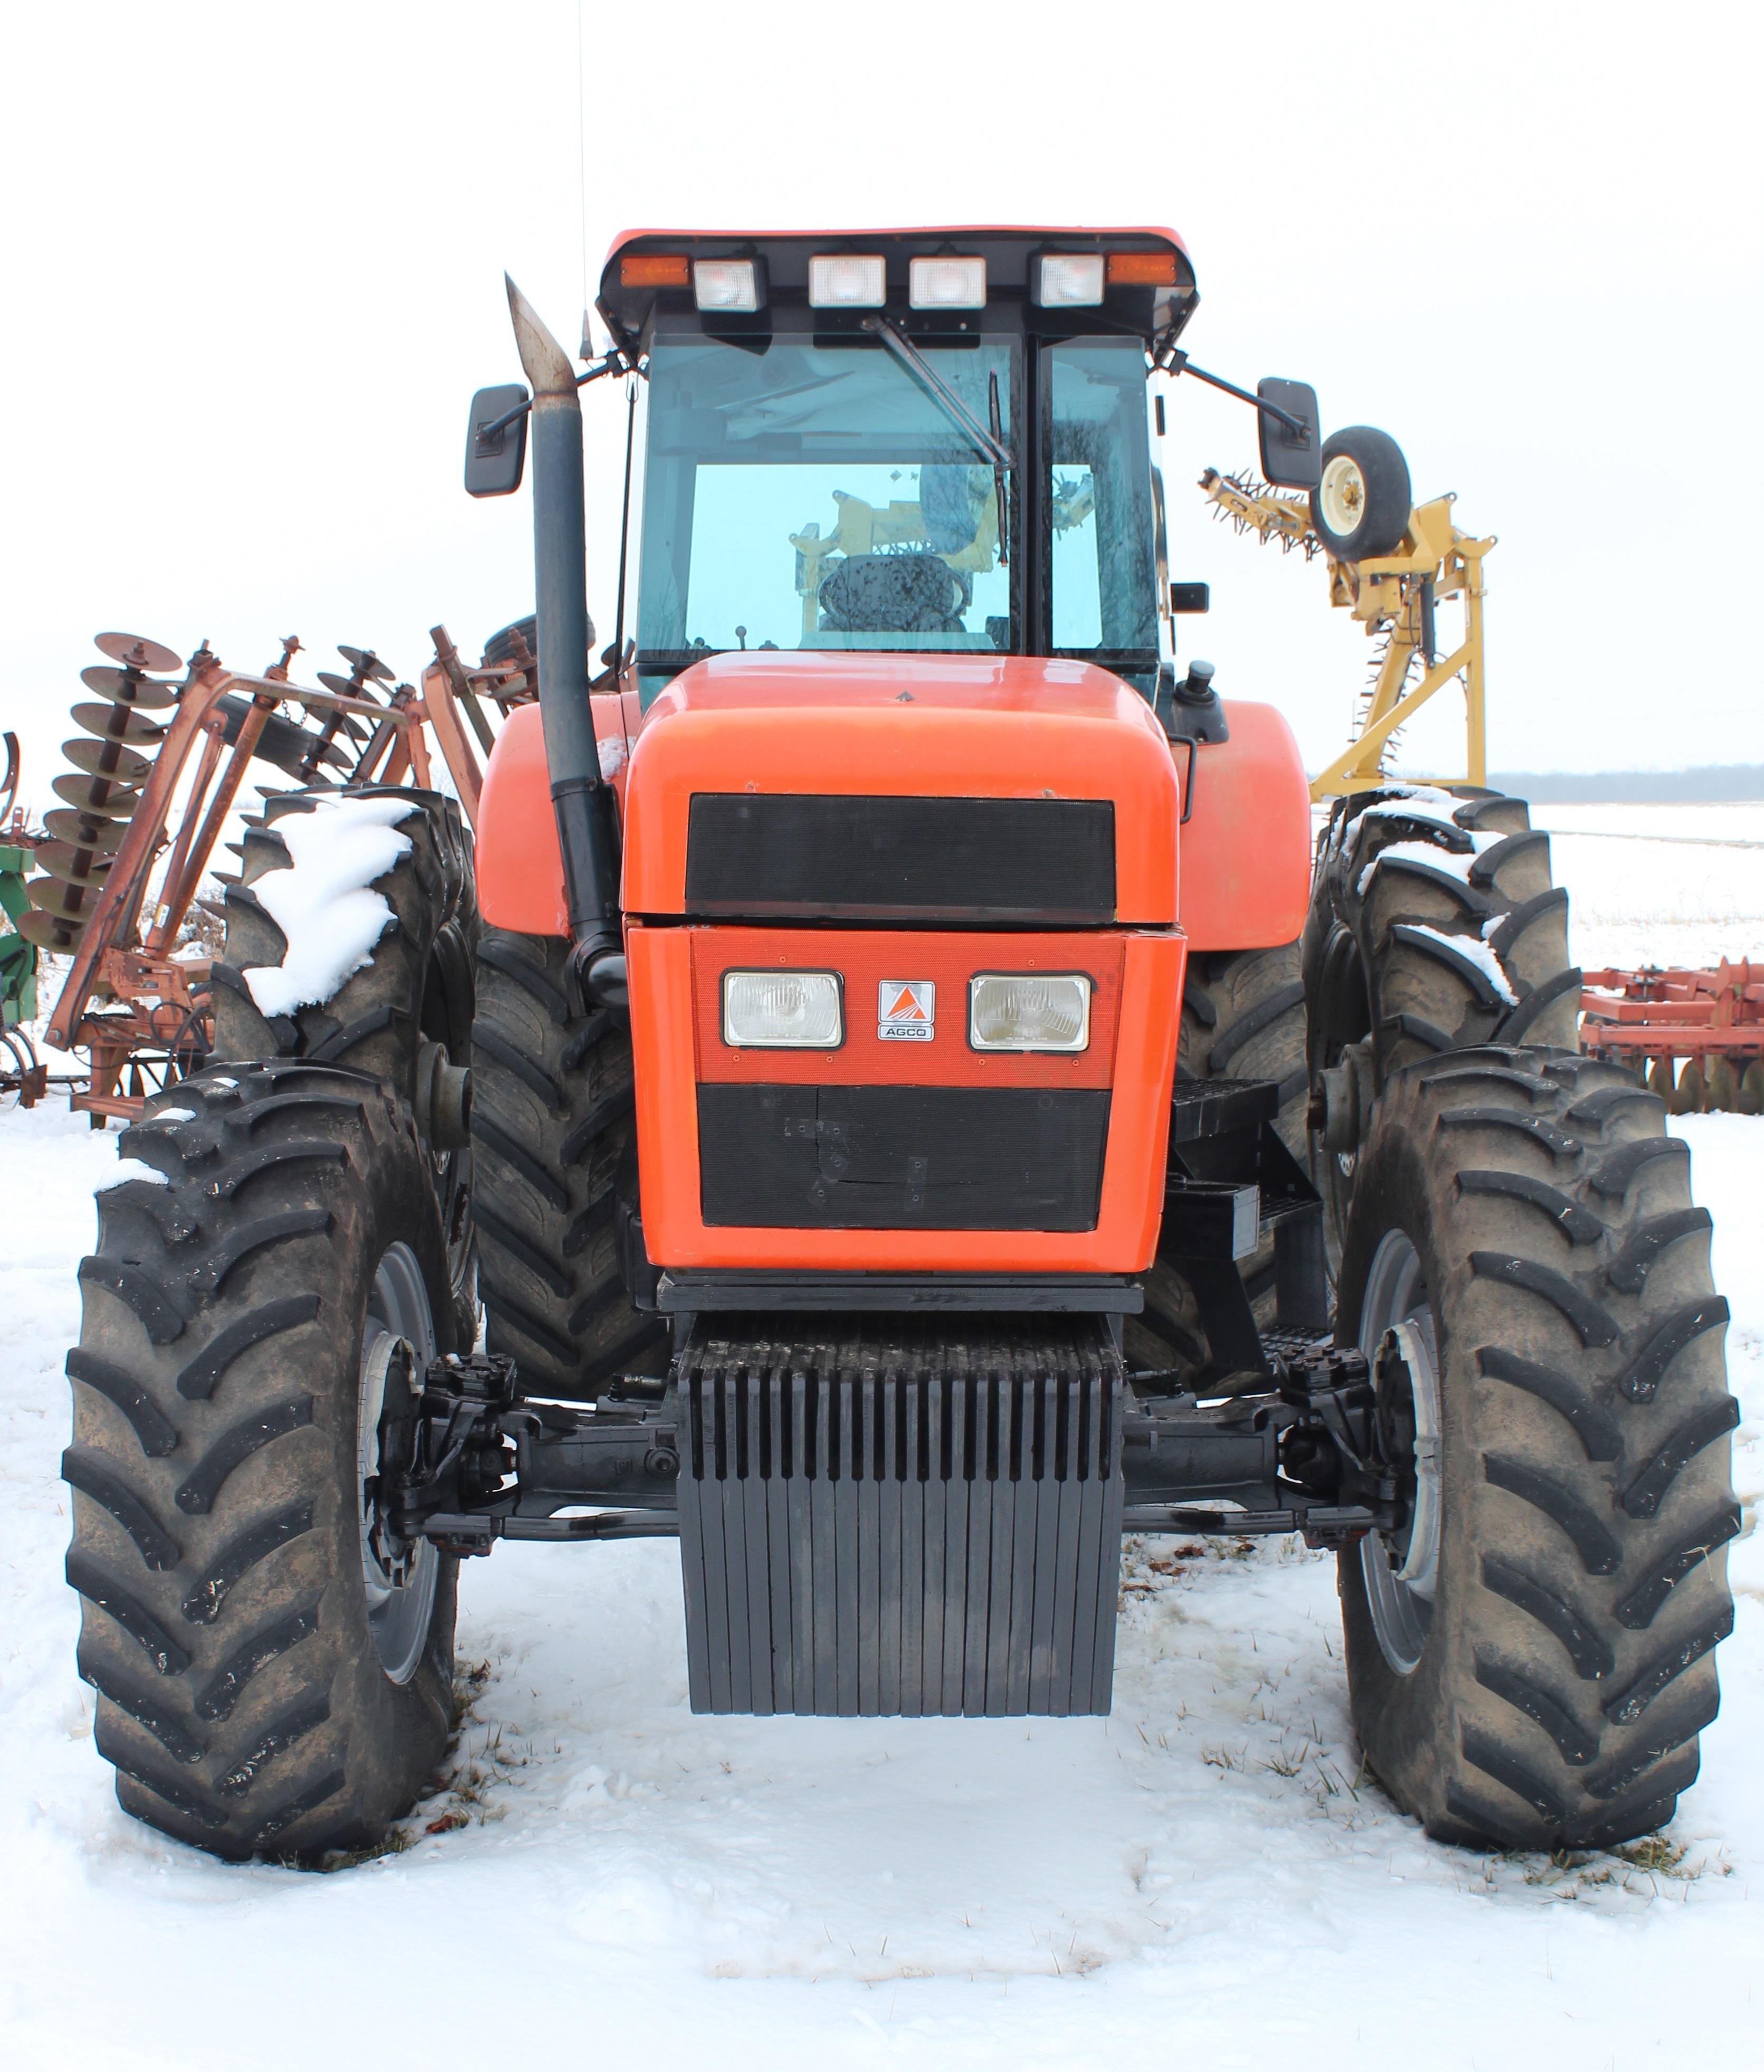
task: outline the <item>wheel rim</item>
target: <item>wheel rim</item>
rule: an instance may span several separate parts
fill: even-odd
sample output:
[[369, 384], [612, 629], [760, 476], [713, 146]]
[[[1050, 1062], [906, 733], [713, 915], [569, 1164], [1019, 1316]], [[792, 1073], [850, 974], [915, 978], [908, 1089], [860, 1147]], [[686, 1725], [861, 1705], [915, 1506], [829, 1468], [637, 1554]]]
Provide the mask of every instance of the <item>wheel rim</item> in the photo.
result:
[[1374, 1256], [1362, 1304], [1359, 1342], [1369, 1362], [1375, 1360], [1388, 1333], [1408, 1373], [1416, 1431], [1414, 1456], [1416, 1493], [1410, 1523], [1403, 1535], [1368, 1534], [1359, 1542], [1362, 1572], [1375, 1637], [1388, 1663], [1400, 1675], [1410, 1675], [1418, 1665], [1431, 1626], [1441, 1540], [1441, 1423], [1437, 1341], [1430, 1301], [1417, 1252], [1404, 1233], [1394, 1230], [1384, 1235]]
[[1348, 454], [1339, 454], [1328, 462], [1323, 471], [1318, 493], [1322, 516], [1330, 532], [1343, 540], [1351, 536], [1362, 523], [1366, 512], [1367, 491], [1364, 477], [1357, 462]]
[[358, 1408], [358, 1482], [356, 1507], [368, 1626], [384, 1671], [393, 1684], [405, 1684], [413, 1675], [427, 1644], [441, 1558], [431, 1542], [420, 1541], [405, 1581], [397, 1582], [381, 1563], [372, 1542], [371, 1482], [379, 1470], [378, 1428], [383, 1403], [388, 1355], [398, 1338], [407, 1341], [415, 1354], [417, 1379], [436, 1355], [434, 1322], [421, 1266], [411, 1248], [400, 1243], [389, 1248], [376, 1269], [363, 1340]]

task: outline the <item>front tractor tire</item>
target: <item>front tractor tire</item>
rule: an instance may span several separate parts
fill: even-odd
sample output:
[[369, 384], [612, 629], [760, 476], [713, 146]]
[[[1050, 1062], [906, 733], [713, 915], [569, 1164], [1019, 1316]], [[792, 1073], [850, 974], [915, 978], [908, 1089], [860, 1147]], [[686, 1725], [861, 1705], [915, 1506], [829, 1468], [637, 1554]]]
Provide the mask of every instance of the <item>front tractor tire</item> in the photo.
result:
[[1528, 1849], [1614, 1846], [1659, 1827], [1698, 1773], [1698, 1736], [1718, 1708], [1714, 1650], [1733, 1624], [1724, 1551], [1741, 1523], [1729, 1478], [1729, 1439], [1737, 1408], [1727, 1389], [1721, 1332], [1728, 1314], [1709, 1277], [1709, 1216], [1690, 1202], [1687, 1146], [1665, 1134], [1662, 1104], [1619, 1067], [1561, 1052], [1486, 1046], [1403, 1070], [1385, 1088], [1359, 1163], [1341, 1268], [1337, 1336], [1373, 1362], [1384, 1441], [1411, 1502], [1399, 1535], [1371, 1534], [1339, 1557], [1352, 1717], [1369, 1766], [1398, 1803], [1442, 1840]]
[[155, 1100], [121, 1139], [121, 1156], [142, 1170], [100, 1192], [98, 1249], [81, 1264], [83, 1329], [67, 1363], [73, 1392], [73, 1440], [63, 1460], [73, 1501], [68, 1578], [82, 1600], [78, 1670], [97, 1694], [95, 1737], [125, 1811], [167, 1834], [231, 1860], [261, 1855], [301, 1860], [378, 1844], [438, 1770], [450, 1733], [456, 1562], [426, 1546], [401, 1580], [380, 1565], [368, 1529], [367, 1482], [377, 1467], [377, 1397], [401, 1339], [417, 1366], [454, 1349], [452, 1291], [430, 1161], [406, 1108], [373, 1076], [332, 1066], [278, 1062], [202, 1071]]

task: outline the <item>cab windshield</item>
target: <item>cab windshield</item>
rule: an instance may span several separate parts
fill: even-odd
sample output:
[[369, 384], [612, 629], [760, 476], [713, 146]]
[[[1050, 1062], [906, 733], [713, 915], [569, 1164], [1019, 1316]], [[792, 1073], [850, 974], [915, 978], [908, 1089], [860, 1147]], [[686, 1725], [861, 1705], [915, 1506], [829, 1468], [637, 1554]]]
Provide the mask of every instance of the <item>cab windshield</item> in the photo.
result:
[[[1010, 652], [1016, 643], [1016, 553], [1001, 557], [993, 467], [944, 400], [878, 344], [776, 335], [759, 351], [707, 337], [657, 337], [652, 349], [637, 633], [639, 669], [676, 668], [708, 652], [738, 648]], [[1018, 340], [997, 335], [949, 343], [919, 339], [918, 347], [981, 426], [988, 426], [995, 381], [1002, 441], [1011, 442]]]

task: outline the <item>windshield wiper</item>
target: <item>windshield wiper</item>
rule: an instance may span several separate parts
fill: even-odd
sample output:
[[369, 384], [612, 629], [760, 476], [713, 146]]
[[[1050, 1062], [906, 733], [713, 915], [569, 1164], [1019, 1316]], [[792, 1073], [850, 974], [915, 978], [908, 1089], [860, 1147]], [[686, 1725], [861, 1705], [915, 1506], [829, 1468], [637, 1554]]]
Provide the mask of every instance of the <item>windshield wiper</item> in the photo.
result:
[[999, 565], [1008, 565], [1005, 475], [1016, 466], [1012, 449], [1002, 442], [997, 375], [989, 376], [989, 397], [991, 427], [984, 426], [969, 411], [957, 392], [940, 376], [897, 327], [883, 317], [873, 315], [863, 319], [863, 327], [874, 334], [899, 362], [923, 384], [955, 424], [993, 465], [998, 528]]
[[864, 327], [874, 332], [905, 367], [923, 381], [951, 417], [995, 468], [1013, 469], [1016, 465], [1010, 450], [970, 413], [960, 397], [894, 324], [885, 318], [872, 315], [863, 319]]

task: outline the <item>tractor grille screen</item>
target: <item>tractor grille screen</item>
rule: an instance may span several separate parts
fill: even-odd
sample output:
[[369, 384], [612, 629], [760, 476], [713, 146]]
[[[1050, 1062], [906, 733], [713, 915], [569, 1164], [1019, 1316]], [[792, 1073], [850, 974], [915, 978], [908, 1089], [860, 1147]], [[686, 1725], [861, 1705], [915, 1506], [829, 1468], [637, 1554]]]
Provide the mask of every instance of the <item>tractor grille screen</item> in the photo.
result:
[[699, 794], [691, 800], [685, 896], [687, 911], [716, 917], [844, 915], [1106, 925], [1115, 914], [1114, 804], [1109, 801], [814, 795]]
[[1108, 1091], [879, 1086], [704, 1084], [697, 1088], [702, 1216], [707, 1226], [796, 1228], [1088, 1231], [1096, 1226], [1110, 1105]]

